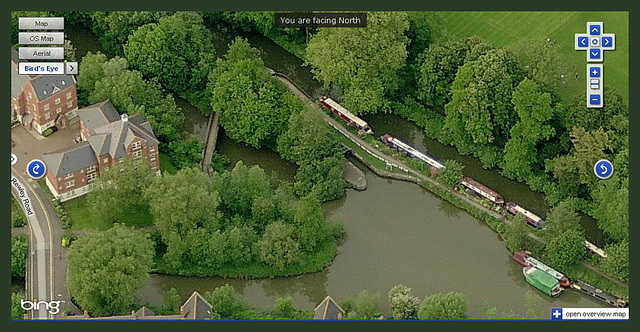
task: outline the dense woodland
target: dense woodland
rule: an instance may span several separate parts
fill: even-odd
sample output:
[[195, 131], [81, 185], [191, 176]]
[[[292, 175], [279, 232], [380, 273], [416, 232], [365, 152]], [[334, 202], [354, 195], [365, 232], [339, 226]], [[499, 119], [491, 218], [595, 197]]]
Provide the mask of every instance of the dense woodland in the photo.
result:
[[[243, 38], [235, 39], [226, 54], [216, 54], [212, 45], [210, 28], [215, 26], [258, 31], [303, 59], [317, 79], [349, 109], [361, 115], [390, 111], [414, 122], [425, 130], [426, 135], [457, 148], [460, 154], [476, 156], [485, 168], [497, 168], [506, 178], [527, 183], [532, 190], [543, 193], [552, 209], [547, 217], [547, 258], [560, 268], [572, 266], [585, 256], [578, 211], [592, 216], [612, 241], [605, 249], [610, 257], [598, 263], [602, 271], [628, 282], [629, 206], [629, 108], [617, 90], [607, 86], [603, 109], [596, 111], [586, 108], [584, 95], [560, 99], [562, 64], [554, 46], [543, 38], [523, 41], [509, 48], [497, 48], [478, 37], [452, 38], [434, 13], [369, 12], [367, 28], [274, 29], [272, 12], [63, 12], [68, 24], [84, 25], [94, 31], [107, 54], [87, 54], [81, 61], [78, 79], [80, 106], [110, 99], [120, 112], [141, 113], [151, 122], [165, 152], [179, 171], [154, 180], [135, 167], [126, 172], [140, 187], [114, 187], [102, 182], [104, 189], [90, 195], [98, 208], [116, 224], [125, 209], [112, 204], [99, 207], [116, 191], [126, 191], [135, 208], [149, 211], [159, 232], [154, 236], [156, 269], [169, 273], [196, 275], [261, 275], [256, 271], [266, 266], [277, 276], [300, 270], [306, 254], [320, 256], [335, 252], [335, 238], [342, 232], [324, 219], [319, 203], [343, 196], [346, 185], [342, 177], [344, 160], [333, 131], [269, 74], [256, 50]], [[213, 110], [220, 113], [220, 123], [230, 138], [257, 148], [266, 146], [299, 166], [294, 186], [276, 181], [258, 168], [237, 164], [233, 170], [216, 173], [211, 179], [190, 167], [200, 162], [202, 143], [182, 131], [184, 116], [171, 95], [182, 96], [207, 114]], [[593, 166], [598, 159], [611, 159], [616, 172], [604, 182], [594, 177]], [[507, 246], [514, 251], [525, 244], [522, 227], [515, 226], [507, 230]], [[423, 303], [413, 316], [426, 317], [432, 305]], [[17, 42], [17, 12], [12, 13], [12, 39]], [[445, 183], [456, 184], [450, 175]], [[50, 15], [30, 11], [28, 15]], [[452, 164], [458, 172], [463, 166]]]

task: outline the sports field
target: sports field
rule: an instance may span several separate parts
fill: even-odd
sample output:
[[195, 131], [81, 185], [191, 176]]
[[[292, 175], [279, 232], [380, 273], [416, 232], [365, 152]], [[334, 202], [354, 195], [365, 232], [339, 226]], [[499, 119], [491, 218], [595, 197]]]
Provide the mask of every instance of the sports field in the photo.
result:
[[574, 34], [579, 33], [586, 33], [586, 22], [604, 22], [603, 29], [604, 33], [616, 33], [616, 51], [604, 51], [604, 84], [619, 90], [628, 103], [629, 85], [629, 17], [628, 12], [532, 12], [514, 11], [512, 12], [440, 12], [447, 30], [454, 37], [465, 37], [478, 35], [495, 46], [502, 47], [508, 47], [520, 39], [525, 38], [550, 38], [552, 43], [557, 47], [562, 61], [566, 64], [568, 69], [575, 68], [578, 74], [577, 79], [573, 71], [566, 74], [566, 89], [560, 94], [565, 103], [569, 103], [578, 95], [585, 93], [586, 57], [586, 51], [574, 51]]

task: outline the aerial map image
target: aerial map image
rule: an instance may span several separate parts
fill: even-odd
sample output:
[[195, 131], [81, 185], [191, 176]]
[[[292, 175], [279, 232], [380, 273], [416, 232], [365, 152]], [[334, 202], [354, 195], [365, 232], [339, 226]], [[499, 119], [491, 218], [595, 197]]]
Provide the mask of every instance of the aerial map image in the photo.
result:
[[322, 320], [629, 321], [629, 11], [334, 11], [11, 11], [11, 122], [11, 320], [121, 321], [248, 320]]

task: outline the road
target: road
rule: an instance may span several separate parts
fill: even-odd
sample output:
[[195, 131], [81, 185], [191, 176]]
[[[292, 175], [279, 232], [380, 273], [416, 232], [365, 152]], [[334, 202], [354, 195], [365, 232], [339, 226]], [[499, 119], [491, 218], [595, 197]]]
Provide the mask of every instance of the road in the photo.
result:
[[60, 311], [54, 314], [55, 310], [50, 307], [49, 311], [43, 304], [37, 309], [27, 311], [27, 317], [33, 319], [53, 319], [58, 315], [62, 315], [63, 309], [68, 301], [67, 293], [64, 286], [65, 274], [65, 265], [62, 257], [56, 258], [56, 253], [61, 252], [60, 246], [62, 231], [60, 227], [60, 221], [53, 205], [49, 202], [37, 183], [15, 167], [12, 167], [11, 186], [12, 193], [23, 209], [29, 226], [29, 246], [27, 258], [26, 281], [27, 285], [25, 300], [34, 301], [64, 301], [59, 305]]

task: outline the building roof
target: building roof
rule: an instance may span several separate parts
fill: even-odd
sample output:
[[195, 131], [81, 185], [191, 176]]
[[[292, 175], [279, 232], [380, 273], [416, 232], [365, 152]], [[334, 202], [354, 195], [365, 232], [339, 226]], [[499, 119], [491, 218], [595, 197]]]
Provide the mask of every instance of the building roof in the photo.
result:
[[151, 316], [155, 316], [155, 313], [151, 310], [145, 306], [142, 306], [135, 314], [137, 318], [143, 318]]
[[95, 134], [97, 135], [92, 135], [87, 138], [87, 140], [91, 146], [97, 156], [101, 156], [107, 154], [109, 150], [111, 139], [111, 135], [107, 134]]
[[345, 312], [329, 295], [314, 309], [314, 319], [343, 319]]
[[98, 163], [93, 150], [88, 142], [82, 142], [53, 152], [47, 153], [42, 155], [42, 158], [48, 169], [51, 173], [57, 177], [63, 176], [88, 167], [99, 164]]
[[109, 100], [105, 100], [105, 101], [88, 106], [77, 111], [79, 118], [84, 124], [87, 129], [92, 133], [95, 128], [105, 125], [118, 120], [120, 117], [118, 113], [113, 105]]
[[[25, 82], [29, 79], [29, 75], [19, 75], [18, 68], [18, 64], [11, 61], [11, 93], [12, 97], [18, 97], [22, 93], [22, 89]], [[12, 47], [13, 52], [14, 51]]]
[[88, 140], [98, 156], [108, 152], [112, 158], [118, 159], [126, 155], [125, 146], [129, 145], [136, 137], [143, 139], [149, 148], [157, 145], [158, 141], [153, 132], [149, 123], [144, 120], [141, 115], [137, 114], [129, 117], [125, 114], [119, 115], [111, 102], [107, 100], [101, 103], [95, 104], [77, 111], [78, 116], [89, 132]]
[[28, 83], [31, 84], [35, 92], [38, 101], [42, 101], [50, 97], [59, 91], [63, 90], [71, 86], [75, 85], [75, 79], [70, 75], [63, 74], [59, 75], [40, 75], [33, 78]]
[[187, 319], [212, 319], [212, 308], [211, 304], [207, 301], [195, 290], [190, 297], [185, 302], [180, 309], [182, 318]]

